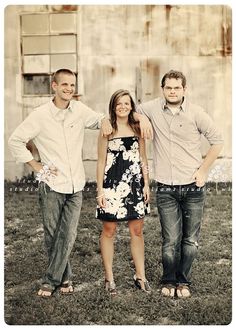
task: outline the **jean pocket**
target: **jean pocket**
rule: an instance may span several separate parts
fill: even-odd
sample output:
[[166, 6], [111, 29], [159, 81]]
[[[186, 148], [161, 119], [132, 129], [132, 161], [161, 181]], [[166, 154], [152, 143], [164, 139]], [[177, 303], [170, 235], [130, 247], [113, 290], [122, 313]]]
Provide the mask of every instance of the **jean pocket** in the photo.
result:
[[44, 195], [53, 190], [44, 182], [40, 182], [39, 185], [39, 193], [40, 195]]

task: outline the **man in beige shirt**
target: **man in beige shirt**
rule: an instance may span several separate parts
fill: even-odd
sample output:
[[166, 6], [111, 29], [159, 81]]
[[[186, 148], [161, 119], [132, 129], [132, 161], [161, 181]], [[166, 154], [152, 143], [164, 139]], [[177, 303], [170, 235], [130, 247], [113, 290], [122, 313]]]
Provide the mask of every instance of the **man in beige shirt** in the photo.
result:
[[[61, 69], [56, 72], [53, 77], [52, 87], [55, 93], [53, 100], [39, 107], [34, 111], [18, 126], [9, 139], [9, 147], [16, 161], [29, 164], [38, 175], [40, 180], [39, 189], [40, 206], [42, 211], [45, 241], [46, 248], [48, 253], [48, 267], [42, 279], [42, 285], [37, 294], [42, 297], [50, 297], [58, 286], [62, 294], [72, 293], [74, 289], [71, 280], [72, 272], [69, 260], [70, 254], [75, 241], [82, 200], [82, 192], [85, 182], [85, 177], [82, 159], [82, 148], [85, 128], [94, 129], [100, 128], [102, 122], [104, 134], [109, 134], [111, 130], [110, 124], [103, 114], [95, 112], [81, 102], [72, 100], [75, 91], [76, 77], [72, 71], [65, 69]], [[26, 148], [26, 143], [31, 139], [38, 149], [41, 162], [34, 160], [32, 153]]]
[[[162, 287], [162, 295], [172, 297], [176, 294], [180, 297], [190, 297], [190, 279], [191, 267], [197, 253], [199, 235], [205, 197], [205, 183], [209, 168], [215, 160], [222, 148], [223, 142], [222, 137], [209, 115], [199, 106], [191, 103], [185, 98], [186, 79], [182, 72], [171, 70], [162, 77], [161, 85], [163, 92], [163, 98], [158, 98], [142, 104], [138, 108], [139, 112], [146, 115], [152, 123], [154, 134], [153, 147], [154, 175], [157, 191], [157, 204], [161, 223], [163, 240], [162, 247], [162, 262], [163, 266]], [[211, 145], [203, 161], [200, 148], [201, 144], [201, 135], [204, 135]]]

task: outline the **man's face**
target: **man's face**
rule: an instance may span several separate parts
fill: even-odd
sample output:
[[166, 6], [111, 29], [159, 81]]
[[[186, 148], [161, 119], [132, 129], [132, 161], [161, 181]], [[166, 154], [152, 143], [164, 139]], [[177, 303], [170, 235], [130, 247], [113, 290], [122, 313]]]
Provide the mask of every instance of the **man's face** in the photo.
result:
[[167, 78], [165, 81], [165, 85], [163, 88], [163, 94], [167, 102], [167, 104], [172, 105], [178, 105], [182, 103], [182, 100], [185, 92], [185, 88], [183, 88], [181, 79], [177, 79], [171, 78], [172, 79]]
[[58, 77], [58, 81], [52, 83], [52, 87], [55, 92], [55, 97], [60, 99], [64, 101], [70, 101], [72, 98], [75, 92], [76, 79], [75, 76], [61, 73]]

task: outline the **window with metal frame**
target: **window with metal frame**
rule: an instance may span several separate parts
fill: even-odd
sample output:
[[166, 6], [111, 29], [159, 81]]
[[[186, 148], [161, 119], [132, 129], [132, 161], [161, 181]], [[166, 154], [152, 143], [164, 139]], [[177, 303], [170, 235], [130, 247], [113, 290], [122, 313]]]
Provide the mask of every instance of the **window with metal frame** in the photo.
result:
[[21, 41], [22, 69], [23, 83], [22, 94], [32, 96], [37, 95], [50, 95], [53, 93], [51, 89], [51, 78], [53, 73], [57, 70], [63, 68], [69, 69], [77, 75], [78, 71], [77, 38], [77, 12], [66, 12], [64, 13], [40, 13], [22, 14], [20, 18], [21, 20]]

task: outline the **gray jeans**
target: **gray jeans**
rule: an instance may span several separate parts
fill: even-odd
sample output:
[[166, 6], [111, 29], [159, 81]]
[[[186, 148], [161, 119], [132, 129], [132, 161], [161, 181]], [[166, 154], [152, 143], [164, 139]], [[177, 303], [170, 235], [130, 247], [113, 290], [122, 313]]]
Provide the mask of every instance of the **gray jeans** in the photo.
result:
[[161, 222], [163, 242], [162, 245], [162, 257], [163, 269], [162, 284], [176, 284], [180, 283], [185, 284], [191, 284], [190, 277], [192, 264], [197, 255], [200, 230], [203, 213], [203, 208], [206, 194], [205, 187], [200, 188], [195, 185], [195, 183], [179, 186], [170, 186], [159, 183], [157, 183], [157, 204]]
[[53, 288], [57, 287], [64, 281], [71, 280], [72, 272], [69, 260], [69, 257], [75, 241], [77, 233], [78, 220], [79, 220], [82, 202], [82, 191], [70, 194], [59, 193], [54, 191], [45, 183], [41, 182], [39, 186], [39, 200], [42, 213], [44, 231], [45, 243], [48, 255], [48, 267], [43, 277], [43, 283], [47, 283]]

